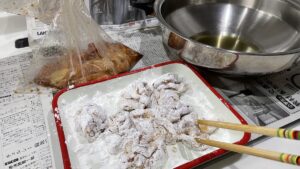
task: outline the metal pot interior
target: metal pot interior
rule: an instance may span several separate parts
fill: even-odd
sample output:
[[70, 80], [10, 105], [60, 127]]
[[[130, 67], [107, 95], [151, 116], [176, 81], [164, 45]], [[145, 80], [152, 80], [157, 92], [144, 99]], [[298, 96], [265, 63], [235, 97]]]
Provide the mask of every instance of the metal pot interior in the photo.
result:
[[286, 52], [300, 48], [300, 14], [299, 9], [292, 5], [280, 0], [218, 0], [158, 0], [156, 6], [158, 14], [158, 18], [170, 28], [186, 38], [195, 40], [202, 43], [219, 48], [247, 53], [275, 53]]

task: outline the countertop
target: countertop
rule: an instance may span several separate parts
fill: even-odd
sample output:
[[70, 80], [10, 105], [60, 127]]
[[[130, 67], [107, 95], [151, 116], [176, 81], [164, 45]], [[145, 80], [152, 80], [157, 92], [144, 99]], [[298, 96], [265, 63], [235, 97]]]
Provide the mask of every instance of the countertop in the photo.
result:
[[[214, 169], [255, 169], [265, 168], [276, 169], [295, 169], [300, 167], [264, 159], [251, 156], [230, 153], [197, 168]], [[23, 38], [27, 36], [26, 23], [25, 18], [20, 16], [16, 16], [0, 12], [0, 49], [1, 53], [0, 58], [2, 58], [14, 54], [21, 53], [23, 51], [28, 49], [17, 50], [13, 48], [15, 39]], [[273, 138], [261, 138], [249, 144], [256, 148], [260, 148], [282, 152], [290, 153], [295, 154], [300, 154], [300, 142], [285, 139]], [[300, 130], [300, 120], [292, 125], [292, 128]]]

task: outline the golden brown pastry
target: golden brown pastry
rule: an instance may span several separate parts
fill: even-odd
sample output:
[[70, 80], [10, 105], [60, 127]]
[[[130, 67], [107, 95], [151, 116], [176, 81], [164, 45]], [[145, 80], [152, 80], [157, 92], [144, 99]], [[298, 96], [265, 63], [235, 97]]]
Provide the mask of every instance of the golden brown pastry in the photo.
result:
[[[109, 51], [111, 53], [110, 56], [112, 58], [110, 58], [114, 65], [114, 67], [118, 73], [124, 72], [128, 71], [128, 67], [133, 67], [138, 61], [141, 57], [141, 55], [140, 55], [131, 49], [119, 43], [118, 43], [110, 46]], [[128, 57], [129, 56], [131, 57]]]
[[61, 86], [65, 86], [67, 85], [70, 73], [70, 70], [68, 62], [64, 61], [54, 61], [43, 66], [41, 70], [39, 72], [34, 80], [37, 84], [45, 86], [49, 86], [57, 88], [60, 88]]
[[82, 83], [90, 81], [100, 80], [120, 73], [128, 71], [141, 59], [142, 55], [135, 51], [120, 43], [113, 43], [107, 44], [108, 48], [105, 55], [110, 57], [102, 57], [99, 52], [94, 43], [88, 44], [88, 49], [81, 54], [79, 58], [75, 51], [74, 54], [67, 56], [63, 56], [58, 60], [47, 64], [42, 67], [40, 71], [37, 75], [34, 80], [37, 84], [48, 87], [52, 87], [60, 89], [67, 87], [69, 85]]

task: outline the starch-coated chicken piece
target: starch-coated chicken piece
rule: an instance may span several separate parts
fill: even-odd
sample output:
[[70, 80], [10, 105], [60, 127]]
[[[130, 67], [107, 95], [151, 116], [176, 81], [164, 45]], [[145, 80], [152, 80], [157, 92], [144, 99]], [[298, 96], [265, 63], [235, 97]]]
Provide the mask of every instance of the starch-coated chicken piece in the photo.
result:
[[94, 104], [90, 104], [85, 106], [79, 111], [75, 114], [75, 125], [76, 130], [84, 136], [89, 142], [93, 142], [96, 138], [106, 130], [108, 126], [106, 112], [99, 106]]

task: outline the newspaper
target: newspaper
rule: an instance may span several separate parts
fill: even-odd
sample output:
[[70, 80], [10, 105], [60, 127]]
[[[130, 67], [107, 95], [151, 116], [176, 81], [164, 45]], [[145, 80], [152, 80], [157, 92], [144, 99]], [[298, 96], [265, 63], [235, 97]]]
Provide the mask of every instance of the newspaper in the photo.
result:
[[[47, 118], [51, 110], [52, 91], [46, 90], [42, 90], [41, 94], [26, 93], [20, 94], [16, 93], [16, 89], [19, 88], [23, 78], [23, 72], [29, 65], [32, 55], [30, 52], [24, 54], [6, 58], [0, 60], [0, 153], [0, 169], [52, 169], [57, 168], [56, 162], [61, 165], [61, 160], [54, 160], [53, 145], [58, 145], [53, 143], [49, 136], [50, 126], [49, 126], [51, 118]], [[54, 128], [51, 127], [51, 131], [56, 129]], [[55, 121], [53, 117], [51, 121]]]
[[[296, 65], [296, 66], [288, 70], [276, 74], [255, 78], [250, 78], [246, 79], [225, 77], [221, 75], [209, 72], [205, 72], [204, 75], [207, 79], [214, 87], [246, 120], [249, 124], [253, 124], [261, 126], [266, 126], [276, 128], [283, 127], [299, 119], [300, 119], [300, 77], [299, 71], [300, 69], [300, 65]], [[252, 140], [260, 136], [258, 135], [253, 135]]]
[[101, 26], [114, 40], [118, 41], [139, 52], [144, 56], [137, 64], [133, 69], [136, 69], [151, 65], [168, 61], [178, 59], [176, 58], [172, 58], [168, 56], [162, 44], [161, 34], [162, 34], [159, 24], [158, 20], [155, 18], [149, 18], [149, 19], [133, 22], [127, 23], [120, 25], [115, 25]]
[[[12, 57], [0, 60], [0, 148], [0, 168], [6, 169], [17, 168], [27, 169], [36, 168], [63, 168], [59, 146], [57, 138], [54, 118], [51, 112], [51, 104], [52, 95], [51, 90], [42, 94], [15, 94], [14, 90], [23, 78], [23, 71], [29, 63], [32, 53], [26, 54]], [[300, 91], [299, 93], [300, 82], [299, 67], [295, 68], [279, 74], [250, 80], [223, 77], [218, 74], [202, 71], [203, 75], [236, 109], [250, 124], [255, 124], [263, 126], [281, 127], [299, 119], [300, 115], [299, 111]], [[121, 25], [102, 26], [112, 38], [125, 44], [145, 55], [133, 69], [135, 69], [179, 58], [169, 57], [163, 47], [161, 36], [161, 31], [158, 21], [154, 18], [142, 21], [133, 22]], [[47, 26], [36, 23], [35, 18], [28, 22], [28, 28], [29, 36], [34, 42], [46, 34], [43, 33], [38, 35], [37, 32], [42, 32], [47, 31]]]

